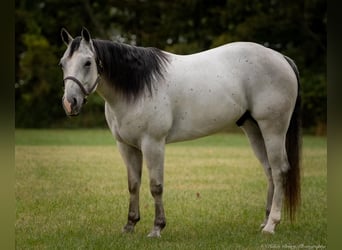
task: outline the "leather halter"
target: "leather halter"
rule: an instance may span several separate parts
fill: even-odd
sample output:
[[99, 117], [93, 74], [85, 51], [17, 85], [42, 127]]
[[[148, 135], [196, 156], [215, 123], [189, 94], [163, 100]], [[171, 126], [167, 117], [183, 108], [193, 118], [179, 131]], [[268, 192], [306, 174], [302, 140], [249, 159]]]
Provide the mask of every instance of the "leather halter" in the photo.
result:
[[67, 76], [64, 80], [63, 79], [64, 85], [66, 80], [71, 80], [73, 81], [78, 85], [85, 96], [85, 98], [91, 94], [96, 87], [101, 78], [101, 77], [102, 76], [98, 75], [94, 83], [88, 91], [81, 82], [76, 78], [72, 76]]
[[94, 83], [88, 91], [81, 82], [76, 78], [72, 76], [69, 76], [65, 77], [63, 81], [64, 85], [66, 80], [71, 80], [77, 84], [79, 86], [85, 97], [85, 99], [91, 94], [98, 84], [101, 79], [101, 74], [103, 71], [103, 66], [102, 61], [97, 58], [96, 59], [96, 65], [98, 73], [98, 75]]

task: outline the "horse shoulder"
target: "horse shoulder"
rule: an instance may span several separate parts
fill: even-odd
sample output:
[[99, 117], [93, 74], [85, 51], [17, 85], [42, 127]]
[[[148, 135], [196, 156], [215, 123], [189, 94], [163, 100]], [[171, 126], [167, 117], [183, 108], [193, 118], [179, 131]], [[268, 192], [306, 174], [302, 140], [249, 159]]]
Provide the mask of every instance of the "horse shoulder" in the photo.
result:
[[172, 114], [167, 96], [162, 95], [160, 89], [151, 95], [142, 96], [137, 102], [129, 103], [122, 102], [120, 105], [113, 107], [110, 104], [106, 103], [105, 108], [105, 116], [110, 130], [116, 139], [127, 144], [140, 148], [142, 140], [147, 137], [156, 138], [161, 138], [166, 137], [168, 131], [172, 125]]
[[114, 137], [117, 141], [123, 142], [123, 141], [119, 133], [118, 128], [116, 117], [114, 112], [110, 106], [108, 102], [105, 102], [105, 116], [108, 127]]

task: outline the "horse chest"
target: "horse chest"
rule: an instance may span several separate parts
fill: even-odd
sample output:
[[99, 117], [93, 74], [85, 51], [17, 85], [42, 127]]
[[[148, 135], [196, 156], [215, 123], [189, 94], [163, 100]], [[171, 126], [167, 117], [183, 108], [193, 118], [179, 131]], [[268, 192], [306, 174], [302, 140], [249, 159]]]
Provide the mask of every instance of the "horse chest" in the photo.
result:
[[126, 107], [116, 112], [107, 105], [106, 106], [105, 112], [108, 125], [112, 133], [115, 137], [117, 141], [139, 148], [141, 144], [142, 139], [148, 136], [158, 138], [164, 137], [172, 124], [171, 117], [171, 113], [169, 109], [166, 109], [166, 106], [149, 103], [141, 103], [135, 107]]

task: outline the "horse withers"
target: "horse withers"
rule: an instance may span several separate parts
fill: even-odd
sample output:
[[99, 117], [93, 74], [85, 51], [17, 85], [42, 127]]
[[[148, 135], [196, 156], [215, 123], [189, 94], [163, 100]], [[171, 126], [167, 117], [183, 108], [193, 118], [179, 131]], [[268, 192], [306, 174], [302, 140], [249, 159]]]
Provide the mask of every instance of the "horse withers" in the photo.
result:
[[63, 28], [61, 32], [62, 39], [68, 47], [60, 61], [63, 70], [65, 91], [62, 100], [63, 106], [67, 115], [78, 115], [88, 96], [96, 90], [105, 101], [105, 115], [109, 128], [116, 139], [118, 147], [127, 168], [130, 198], [127, 224], [123, 228], [123, 232], [132, 232], [140, 218], [139, 199], [143, 157], [149, 170], [150, 190], [155, 202], [155, 215], [154, 226], [148, 236], [157, 238], [166, 224], [162, 197], [164, 185], [164, 158], [165, 144], [202, 137], [236, 125], [242, 128], [248, 138], [256, 156], [263, 166], [268, 182], [266, 212], [265, 221], [261, 224], [262, 232], [273, 234], [277, 225], [280, 221], [283, 199], [292, 220], [300, 201], [300, 153], [301, 145], [300, 122], [300, 105], [299, 77], [297, 67], [291, 59], [273, 50], [257, 44], [248, 42], [236, 42], [191, 55], [177, 55], [154, 48], [138, 47], [104, 40], [92, 39], [88, 29], [82, 28], [81, 36], [74, 38]]

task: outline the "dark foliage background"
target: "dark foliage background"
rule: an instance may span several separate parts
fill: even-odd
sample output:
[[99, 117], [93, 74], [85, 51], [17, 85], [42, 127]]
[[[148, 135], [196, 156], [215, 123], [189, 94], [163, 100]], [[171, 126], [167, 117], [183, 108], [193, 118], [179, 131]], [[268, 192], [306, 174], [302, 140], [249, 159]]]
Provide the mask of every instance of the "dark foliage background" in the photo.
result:
[[300, 1], [286, 0], [260, 0], [256, 1], [242, 0], [198, 0], [160, 1], [144, 0], [86, 0], [82, 1], [72, 0], [16, 0], [15, 21], [15, 115], [16, 127], [105, 127], [102, 99], [97, 95], [91, 96], [81, 116], [71, 119], [67, 119], [61, 106], [62, 86], [62, 73], [58, 66], [58, 62], [66, 47], [60, 39], [60, 30], [63, 26], [74, 36], [79, 36], [82, 26], [87, 27], [94, 37], [119, 41], [140, 46], [150, 46], [176, 53], [185, 54], [197, 52], [235, 41], [253, 41], [274, 49], [294, 59], [300, 71], [303, 95], [303, 125], [306, 131], [318, 134], [326, 134], [327, 92], [326, 60], [327, 48], [326, 42], [327, 4], [325, 0], [306, 0]]

